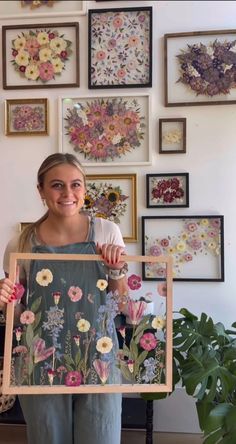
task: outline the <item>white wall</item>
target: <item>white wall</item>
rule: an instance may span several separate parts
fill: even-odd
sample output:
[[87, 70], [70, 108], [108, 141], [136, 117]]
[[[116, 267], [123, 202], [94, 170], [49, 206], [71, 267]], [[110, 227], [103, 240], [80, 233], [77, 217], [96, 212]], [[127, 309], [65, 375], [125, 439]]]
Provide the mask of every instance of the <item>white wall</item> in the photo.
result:
[[[139, 1], [103, 2], [88, 1], [88, 8], [97, 8], [153, 5], [153, 87], [145, 89], [123, 89], [124, 93], [146, 92], [151, 94], [152, 100], [151, 127], [152, 161], [151, 167], [123, 167], [122, 172], [138, 172], [138, 201], [139, 239], [141, 239], [140, 215], [192, 215], [223, 214], [225, 218], [225, 267], [226, 275], [224, 283], [204, 282], [174, 282], [174, 310], [184, 306], [198, 315], [203, 311], [229, 327], [235, 320], [235, 302], [236, 274], [234, 270], [235, 262], [236, 240], [235, 228], [236, 222], [235, 197], [236, 193], [235, 167], [236, 155], [236, 105], [196, 106], [164, 108], [163, 37], [165, 33], [235, 28], [236, 1]], [[0, 229], [0, 261], [7, 241], [17, 229], [17, 224], [21, 221], [32, 221], [42, 214], [43, 209], [36, 190], [36, 172], [43, 159], [48, 155], [58, 150], [58, 131], [57, 102], [58, 96], [92, 95], [87, 86], [87, 16], [77, 17], [80, 25], [80, 88], [72, 88], [28, 90], [1, 90], [0, 166], [0, 198], [1, 206]], [[50, 135], [46, 137], [4, 137], [4, 99], [48, 97], [50, 108]], [[185, 172], [190, 173], [190, 207], [186, 209], [146, 209], [145, 178], [146, 173]], [[192, 399], [184, 397], [182, 391], [177, 401], [178, 391], [174, 397], [155, 406], [155, 428], [161, 430], [192, 432], [199, 431]], [[158, 155], [158, 119], [166, 117], [187, 117], [187, 153], [176, 155]], [[128, 254], [141, 254], [141, 242], [127, 245]], [[99, 168], [89, 167], [87, 173], [107, 173], [106, 167]], [[103, 92], [120, 95], [121, 90], [107, 90]], [[0, 24], [20, 23], [16, 20], [8, 20]], [[120, 168], [109, 168], [109, 172], [118, 173]], [[21, 23], [36, 23], [40, 20], [25, 20]], [[77, 21], [76, 17], [67, 18], [66, 21]], [[45, 18], [43, 23], [50, 23], [53, 19]], [[185, 415], [180, 416], [180, 402]], [[165, 416], [167, 401], [167, 410], [173, 414]], [[63, 21], [56, 17], [53, 22]]]

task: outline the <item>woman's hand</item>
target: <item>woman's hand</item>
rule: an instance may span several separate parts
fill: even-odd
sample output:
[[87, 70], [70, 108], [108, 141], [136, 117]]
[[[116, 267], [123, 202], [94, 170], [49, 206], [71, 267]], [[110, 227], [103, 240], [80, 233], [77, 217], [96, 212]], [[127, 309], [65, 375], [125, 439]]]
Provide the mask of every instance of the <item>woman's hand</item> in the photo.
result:
[[119, 270], [124, 266], [125, 262], [123, 257], [125, 253], [124, 247], [118, 245], [110, 244], [105, 244], [101, 245], [97, 243], [97, 246], [98, 254], [101, 254], [105, 264], [108, 268]]
[[0, 310], [2, 310], [6, 308], [6, 304], [14, 300], [15, 298], [15, 286], [13, 282], [8, 278], [4, 278], [0, 280]]

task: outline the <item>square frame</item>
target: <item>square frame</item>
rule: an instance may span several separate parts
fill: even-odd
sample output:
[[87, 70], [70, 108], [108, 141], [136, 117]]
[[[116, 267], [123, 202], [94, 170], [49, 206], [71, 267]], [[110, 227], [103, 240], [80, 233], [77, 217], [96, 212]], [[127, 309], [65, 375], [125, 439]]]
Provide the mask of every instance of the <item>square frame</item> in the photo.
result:
[[157, 174], [146, 174], [146, 202], [147, 208], [170, 208], [185, 207], [189, 207], [189, 173], [161, 173]]
[[48, 135], [49, 131], [48, 116], [49, 118], [48, 109], [48, 99], [44, 98], [38, 98], [36, 99], [7, 99], [5, 102], [5, 135], [10, 136], [21, 136]]
[[159, 154], [167, 154], [186, 153], [186, 118], [164, 118], [159, 120]]
[[[127, 393], [168, 392], [172, 391], [172, 304], [172, 262], [171, 257], [130, 256], [126, 255], [126, 261], [139, 263], [146, 262], [161, 262], [166, 265], [166, 275], [165, 288], [158, 290], [160, 295], [164, 296], [166, 305], [165, 340], [165, 360], [164, 383], [145, 383], [124, 383], [120, 382], [115, 384], [110, 383], [104, 384], [103, 382], [99, 383], [75, 385], [63, 384], [53, 384], [53, 377], [47, 384], [37, 385], [32, 377], [28, 385], [14, 382], [11, 378], [12, 372], [12, 363], [14, 320], [14, 303], [8, 304], [7, 308], [5, 341], [4, 354], [4, 364], [2, 394], [57, 394], [62, 393], [66, 394], [73, 393]], [[52, 263], [52, 261], [63, 261], [64, 265], [67, 261], [102, 261], [102, 256], [92, 254], [74, 254], [30, 253], [11, 253], [10, 258], [10, 272], [9, 277], [14, 283], [16, 279], [17, 261], [39, 260], [40, 264], [45, 261]], [[34, 352], [34, 348], [29, 345], [34, 341], [34, 337], [40, 339], [36, 330], [39, 326], [40, 316], [39, 309], [40, 300], [29, 308], [35, 313], [35, 326], [27, 325], [31, 322], [27, 322], [25, 326], [26, 343], [30, 353]], [[152, 319], [152, 315], [148, 315], [143, 318], [144, 325]], [[144, 356], [138, 354], [138, 358], [142, 364]], [[131, 353], [138, 353], [137, 344]], [[55, 360], [52, 356], [52, 366], [55, 370]], [[140, 324], [137, 325], [139, 329], [135, 334], [140, 336]], [[127, 346], [124, 344], [124, 352], [127, 353]], [[52, 355], [51, 350], [44, 359]], [[159, 341], [155, 341], [157, 346]], [[45, 352], [50, 350], [45, 348]], [[28, 372], [33, 371], [29, 369]]]
[[[150, 96], [147, 94], [137, 93], [134, 95], [122, 94], [122, 96], [112, 95], [107, 96], [101, 95], [94, 96], [68, 97], [63, 97], [59, 98], [59, 151], [72, 153], [77, 156], [84, 166], [96, 166], [151, 165], [151, 154], [150, 119], [151, 111]], [[127, 125], [123, 123], [127, 116]]]
[[[2, 26], [2, 46], [3, 62], [2, 67], [3, 89], [31, 89], [48, 88], [77, 87], [80, 85], [79, 80], [79, 23], [73, 22], [68, 23], [36, 24]], [[54, 57], [54, 64], [49, 59], [53, 53]], [[33, 39], [33, 48], [28, 46]], [[60, 45], [60, 55], [58, 52], [58, 45]], [[36, 37], [41, 39], [39, 43]], [[41, 55], [40, 51], [45, 51]], [[35, 63], [36, 59], [37, 65]]]
[[[49, 17], [62, 17], [73, 16], [73, 17], [87, 14], [87, 1], [83, 0], [79, 1], [69, 1], [71, 2], [64, 1], [56, 2], [49, 7], [45, 5], [41, 5], [37, 7], [31, 8], [28, 4], [29, 8], [24, 10], [24, 6], [19, 5], [20, 2], [11, 0], [11, 2], [7, 1], [0, 1], [0, 18], [5, 20], [6, 19], [19, 19], [26, 18]], [[8, 11], [6, 15], [5, 13], [6, 9]]]
[[236, 103], [236, 95], [234, 77], [235, 53], [236, 46], [235, 39], [236, 30], [216, 30], [212, 31], [199, 31], [179, 33], [164, 34], [164, 67], [165, 89], [165, 106], [169, 107], [174, 106], [186, 106], [209, 105], [231, 104]]
[[[152, 7], [146, 7], [119, 8], [97, 9], [90, 9], [88, 15], [89, 20], [88, 51], [88, 89], [152, 87]], [[121, 57], [124, 51], [126, 56]]]
[[[99, 174], [97, 175], [86, 175], [86, 193], [84, 209], [89, 214], [95, 217], [99, 214], [101, 215], [101, 207], [98, 206], [102, 204], [103, 210], [102, 217], [112, 221], [119, 225], [123, 238], [126, 243], [133, 242], [137, 242], [137, 191], [136, 174]], [[109, 201], [109, 194], [111, 198]], [[95, 202], [101, 202], [98, 204]]]
[[[171, 254], [173, 261], [173, 281], [209, 281], [224, 282], [224, 217], [221, 215], [183, 216], [142, 216], [142, 254], [156, 255]], [[148, 264], [143, 264], [142, 268], [143, 276], [143, 280], [150, 281], [158, 281], [163, 279], [163, 273], [161, 267], [153, 267]]]

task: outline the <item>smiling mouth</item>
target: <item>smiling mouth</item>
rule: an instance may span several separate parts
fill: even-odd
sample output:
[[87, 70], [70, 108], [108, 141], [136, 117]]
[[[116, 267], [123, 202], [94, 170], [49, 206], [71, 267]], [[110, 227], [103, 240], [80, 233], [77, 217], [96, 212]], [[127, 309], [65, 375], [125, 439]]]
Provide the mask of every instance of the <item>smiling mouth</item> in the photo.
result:
[[76, 204], [76, 202], [74, 201], [68, 201], [64, 202], [59, 202], [59, 205], [66, 206], [70, 206]]

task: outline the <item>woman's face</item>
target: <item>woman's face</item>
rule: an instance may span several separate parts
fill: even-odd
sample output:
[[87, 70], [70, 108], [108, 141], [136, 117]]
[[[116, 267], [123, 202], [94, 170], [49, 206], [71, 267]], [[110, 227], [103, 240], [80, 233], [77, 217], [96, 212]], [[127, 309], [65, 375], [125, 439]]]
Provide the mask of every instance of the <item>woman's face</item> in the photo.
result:
[[43, 186], [38, 188], [42, 199], [45, 199], [49, 212], [60, 217], [67, 217], [76, 215], [82, 207], [84, 203], [85, 189], [85, 185], [83, 175], [75, 166], [68, 164], [62, 164], [52, 168], [46, 173], [45, 173]]

